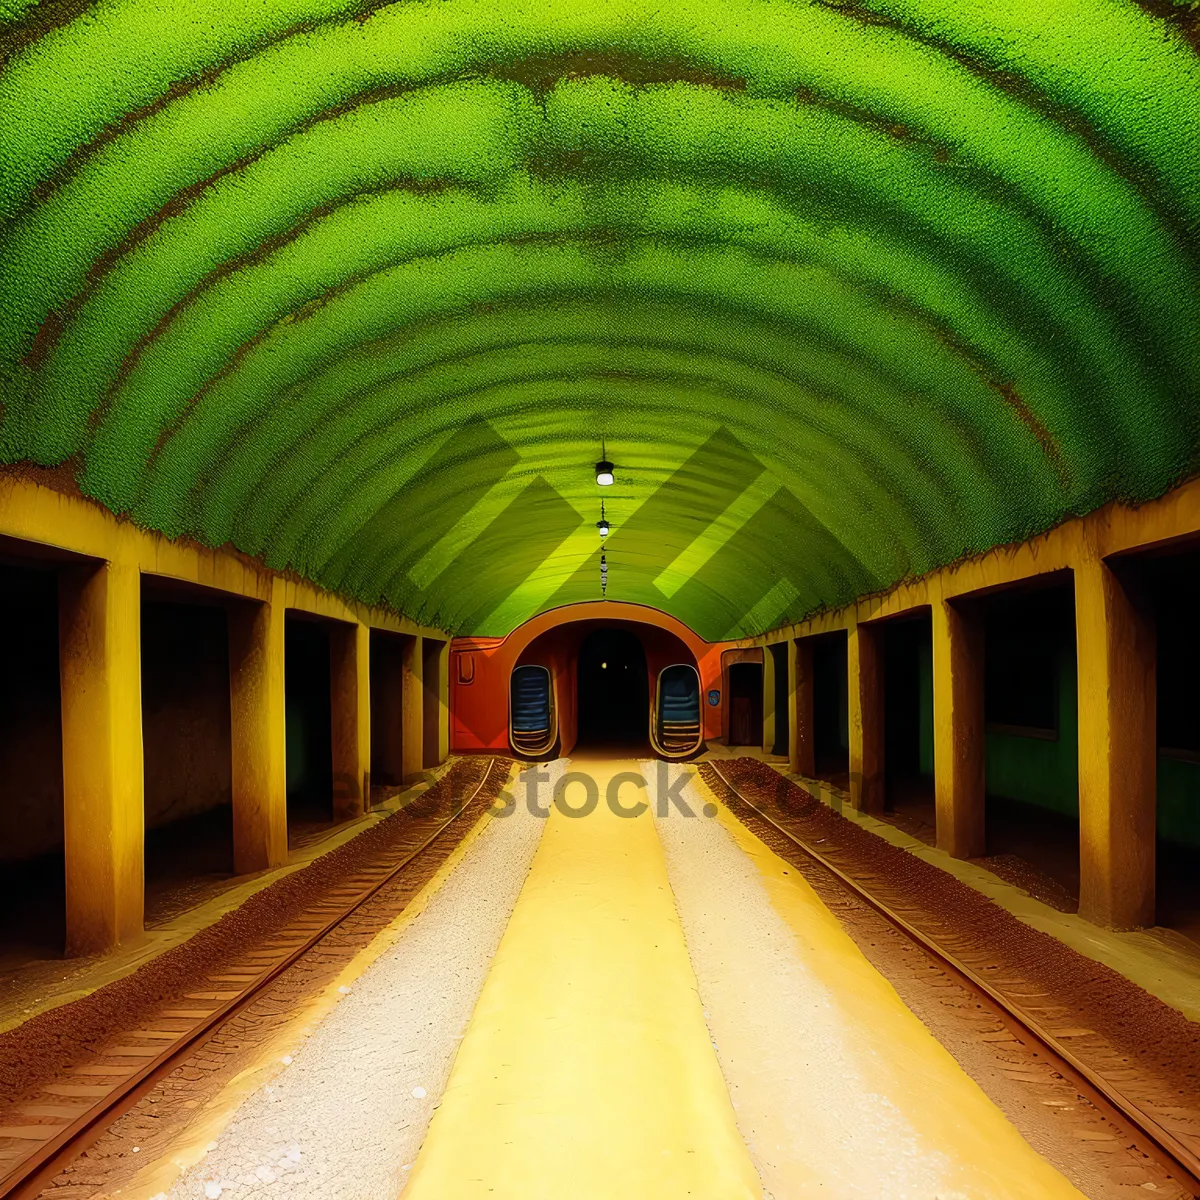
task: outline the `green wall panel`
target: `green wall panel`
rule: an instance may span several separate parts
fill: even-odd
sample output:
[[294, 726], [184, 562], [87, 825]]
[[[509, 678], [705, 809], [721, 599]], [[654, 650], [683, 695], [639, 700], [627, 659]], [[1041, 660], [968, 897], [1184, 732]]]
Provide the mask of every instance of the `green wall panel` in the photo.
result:
[[989, 731], [986, 736], [986, 787], [989, 794], [1033, 804], [1069, 816], [1078, 817], [1078, 707], [1075, 647], [1068, 643], [1059, 653], [1056, 666], [1058, 734], [1053, 740]]
[[1157, 764], [1157, 830], [1160, 838], [1177, 845], [1200, 849], [1200, 764], [1160, 754]]

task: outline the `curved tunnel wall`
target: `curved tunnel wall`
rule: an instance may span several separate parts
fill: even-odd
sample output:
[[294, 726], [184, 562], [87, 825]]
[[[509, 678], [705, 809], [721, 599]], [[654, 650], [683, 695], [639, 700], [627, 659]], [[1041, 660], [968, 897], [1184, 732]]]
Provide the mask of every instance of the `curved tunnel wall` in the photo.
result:
[[149, 528], [235, 548], [333, 589], [458, 634], [504, 635], [535, 612], [596, 596], [594, 487], [588, 471], [603, 432], [616, 464], [609, 596], [666, 608], [711, 640], [757, 633], [1123, 498], [1147, 500], [1196, 469], [1200, 92], [1194, 5], [1127, 0], [1027, 0], [981, 5], [928, 0], [786, 5], [764, 0], [587, 6], [565, 0], [348, 5], [302, 0], [177, 5], [136, 0], [55, 4], [11, 0], [0, 11], [6, 67], [0, 81], [0, 383], [0, 461], [39, 463]]

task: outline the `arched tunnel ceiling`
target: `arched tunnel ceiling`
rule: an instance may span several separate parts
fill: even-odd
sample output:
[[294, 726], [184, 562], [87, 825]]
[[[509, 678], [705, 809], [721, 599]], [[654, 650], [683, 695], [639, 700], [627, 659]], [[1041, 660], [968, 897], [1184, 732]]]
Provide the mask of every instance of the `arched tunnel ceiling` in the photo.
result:
[[70, 467], [83, 491], [150, 528], [237, 548], [338, 590], [459, 632], [502, 634], [540, 609], [599, 595], [596, 461], [602, 435], [619, 472], [607, 493], [609, 598], [659, 606], [709, 638], [752, 633], [1046, 527], [1115, 498], [1150, 499], [1197, 468], [1200, 65], [1195, 7], [1161, 0], [793, 0], [321, 2], [1, 0], [6, 67], [0, 77], [0, 352], [5, 388], [0, 458]]

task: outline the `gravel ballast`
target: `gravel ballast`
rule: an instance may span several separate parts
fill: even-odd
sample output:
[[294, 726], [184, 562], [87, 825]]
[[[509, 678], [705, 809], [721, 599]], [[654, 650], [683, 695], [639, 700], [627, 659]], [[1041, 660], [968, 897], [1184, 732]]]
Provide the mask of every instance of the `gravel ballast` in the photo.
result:
[[[1100, 1076], [1121, 1084], [1119, 1090], [1196, 1152], [1200, 1150], [1200, 1026], [1105, 965], [1075, 951], [1053, 936], [1031, 927], [949, 873], [871, 833], [839, 815], [761, 762], [738, 758], [721, 763], [721, 771], [756, 804], [884, 902], [1003, 993], [1056, 1030], [1070, 1030], [1070, 1047], [1076, 1058]], [[756, 832], [760, 824], [727, 790], [707, 763], [698, 768], [714, 791]], [[760, 832], [773, 845], [768, 829]]]

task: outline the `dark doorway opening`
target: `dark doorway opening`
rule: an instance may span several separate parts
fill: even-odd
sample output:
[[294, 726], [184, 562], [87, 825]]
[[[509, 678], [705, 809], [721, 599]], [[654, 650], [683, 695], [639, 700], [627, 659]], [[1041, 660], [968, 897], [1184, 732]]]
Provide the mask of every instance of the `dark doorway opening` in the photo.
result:
[[787, 757], [789, 750], [789, 722], [788, 657], [792, 652], [791, 642], [769, 646], [768, 651], [773, 655], [773, 675], [774, 733], [771, 751], [773, 755]]
[[649, 753], [649, 687], [646, 657], [641, 641], [630, 631], [618, 629], [598, 629], [588, 634], [580, 646], [577, 667], [577, 747], [619, 749], [632, 753]]
[[933, 758], [932, 618], [928, 610], [910, 618], [890, 620], [881, 626], [884, 660], [884, 749], [886, 809], [895, 815], [896, 825], [932, 844], [935, 839], [935, 816]]
[[422, 716], [423, 742], [423, 767], [428, 770], [441, 762], [440, 744], [441, 686], [442, 652], [445, 642], [423, 637], [422, 642], [423, 701]]
[[163, 922], [201, 901], [234, 873], [233, 844], [230, 686], [227, 614], [221, 606], [188, 602], [188, 593], [147, 580], [143, 582], [141, 629], [145, 829], [145, 916], [148, 927]]
[[751, 662], [732, 663], [729, 668], [729, 746], [761, 746], [763, 726], [763, 667], [761, 663]]
[[1139, 602], [1149, 604], [1155, 621], [1157, 745], [1156, 780], [1156, 923], [1174, 929], [1200, 943], [1200, 699], [1200, 635], [1196, 627], [1196, 615], [1200, 610], [1200, 553], [1193, 542], [1121, 563], [1123, 577]]
[[849, 734], [848, 635], [843, 631], [812, 637], [813, 661], [813, 733], [815, 772], [817, 777], [840, 789], [849, 786]]
[[370, 632], [370, 659], [371, 777], [372, 789], [395, 789], [403, 785], [404, 661], [412, 638], [373, 628]]
[[334, 823], [333, 794], [330, 644], [327, 630], [321, 623], [288, 613], [285, 625], [286, 767], [289, 840], [291, 845]]
[[1046, 577], [1041, 587], [999, 592], [980, 602], [985, 631], [984, 711], [986, 735], [986, 845], [990, 868], [1065, 911], [1077, 906], [1079, 892], [1078, 713], [1073, 579], [1067, 573]]
[[65, 946], [65, 883], [61, 701], [60, 693], [57, 570], [49, 563], [4, 560], [0, 564], [0, 770], [0, 972], [33, 959], [60, 958]]

